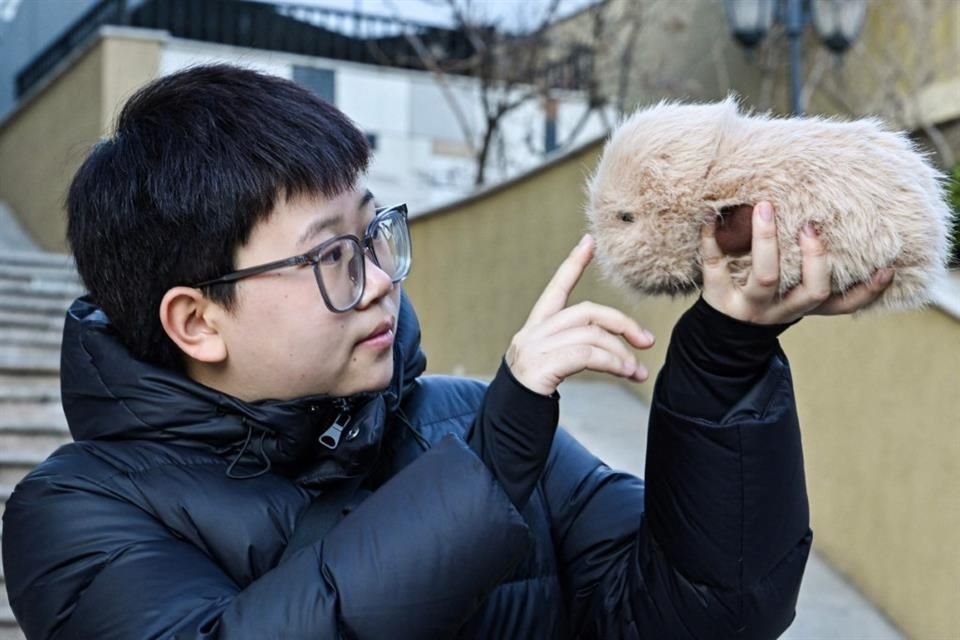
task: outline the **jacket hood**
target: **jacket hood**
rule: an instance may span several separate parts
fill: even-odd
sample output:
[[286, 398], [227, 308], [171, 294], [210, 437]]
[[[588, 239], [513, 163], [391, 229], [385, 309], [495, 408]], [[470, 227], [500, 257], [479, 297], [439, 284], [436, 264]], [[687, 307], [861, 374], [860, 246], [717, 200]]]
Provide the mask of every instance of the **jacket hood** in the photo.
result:
[[[298, 477], [309, 485], [366, 473], [378, 455], [388, 415], [394, 412], [425, 367], [426, 359], [420, 348], [420, 327], [411, 303], [404, 292], [401, 299], [394, 350], [394, 374], [387, 390], [344, 398], [312, 396], [288, 400], [246, 402], [196, 382], [180, 372], [136, 359], [119, 339], [104, 311], [86, 297], [77, 299], [67, 312], [61, 355], [61, 396], [70, 431], [75, 440], [147, 440], [211, 449], [232, 463], [227, 472], [235, 477], [258, 475], [270, 469]], [[320, 437], [335, 421], [341, 424], [349, 420], [338, 445], [331, 450], [318, 442]]]

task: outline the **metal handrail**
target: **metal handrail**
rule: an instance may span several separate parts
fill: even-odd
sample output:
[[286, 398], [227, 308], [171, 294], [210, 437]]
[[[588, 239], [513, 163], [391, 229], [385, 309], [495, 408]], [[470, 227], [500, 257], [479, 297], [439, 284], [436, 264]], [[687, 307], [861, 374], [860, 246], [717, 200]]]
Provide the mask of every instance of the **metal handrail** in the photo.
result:
[[21, 97], [59, 64], [65, 58], [90, 38], [103, 24], [117, 24], [126, 12], [126, 0], [101, 0], [72, 24], [68, 29], [36, 56], [17, 75], [15, 81], [16, 97]]
[[[125, 0], [101, 0], [26, 65], [16, 77], [16, 95], [21, 97], [105, 25], [125, 25], [169, 31], [175, 37], [361, 62], [417, 68], [421, 68], [418, 57], [404, 36], [412, 32], [431, 46], [440, 47], [446, 58], [465, 58], [473, 54], [472, 48], [462, 32], [417, 22], [372, 14], [292, 3], [269, 3], [244, 0], [148, 0], [135, 6]], [[388, 53], [387, 60], [377, 50]]]
[[[448, 61], [464, 61], [472, 58], [477, 52], [464, 30], [446, 28], [402, 19], [289, 2], [269, 3], [250, 0], [148, 0], [138, 3], [121, 0], [100, 0], [20, 71], [16, 78], [16, 93], [19, 98], [46, 77], [65, 59], [89, 40], [105, 25], [125, 25], [167, 31], [174, 37], [364, 63], [422, 70], [428, 68], [410, 41], [411, 34], [437, 57]], [[574, 51], [565, 58], [547, 65], [538, 76], [550, 86], [569, 89], [582, 88], [590, 75], [592, 62], [588, 52]], [[469, 65], [460, 65], [461, 73], [469, 73]]]

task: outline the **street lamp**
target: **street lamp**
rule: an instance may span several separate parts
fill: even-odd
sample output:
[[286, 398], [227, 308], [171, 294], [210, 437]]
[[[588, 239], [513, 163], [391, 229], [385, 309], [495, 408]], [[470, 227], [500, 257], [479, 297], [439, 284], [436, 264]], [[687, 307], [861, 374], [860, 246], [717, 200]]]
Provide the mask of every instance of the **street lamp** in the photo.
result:
[[790, 65], [791, 109], [796, 116], [802, 113], [800, 102], [801, 84], [801, 37], [804, 29], [812, 22], [823, 44], [836, 54], [842, 54], [848, 49], [859, 35], [864, 23], [867, 0], [724, 0], [729, 24], [734, 36], [740, 44], [749, 49], [760, 43], [774, 23], [778, 22], [784, 25], [790, 44]]

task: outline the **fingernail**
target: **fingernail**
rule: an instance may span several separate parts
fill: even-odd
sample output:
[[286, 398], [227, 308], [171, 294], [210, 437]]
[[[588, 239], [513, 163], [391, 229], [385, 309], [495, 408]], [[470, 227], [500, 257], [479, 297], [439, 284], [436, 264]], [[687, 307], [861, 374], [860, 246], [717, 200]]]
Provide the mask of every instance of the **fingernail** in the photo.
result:
[[759, 216], [763, 221], [768, 222], [773, 221], [773, 211], [770, 203], [763, 203], [759, 203], [756, 207], [758, 211]]
[[589, 232], [582, 237], [577, 245], [577, 249], [585, 247], [591, 242], [592, 238]]
[[654, 334], [649, 331], [643, 328], [642, 332], [643, 334], [651, 343], [655, 342], [655, 338]]
[[811, 223], [807, 222], [803, 228], [803, 233], [807, 236], [812, 238], [817, 236], [818, 234], [816, 227]]

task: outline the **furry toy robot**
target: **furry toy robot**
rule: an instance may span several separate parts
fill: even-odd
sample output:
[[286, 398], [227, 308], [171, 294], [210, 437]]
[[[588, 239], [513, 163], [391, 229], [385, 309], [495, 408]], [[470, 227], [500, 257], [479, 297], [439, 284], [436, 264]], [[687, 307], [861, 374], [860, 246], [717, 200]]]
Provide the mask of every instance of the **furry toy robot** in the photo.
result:
[[784, 293], [801, 281], [801, 262], [798, 233], [808, 221], [816, 226], [828, 253], [833, 273], [832, 290], [838, 293], [868, 279], [879, 267], [895, 267], [895, 281], [872, 306], [889, 309], [911, 308], [927, 303], [931, 284], [946, 271], [950, 210], [944, 200], [943, 177], [913, 146], [905, 134], [890, 132], [876, 119], [845, 122], [815, 118], [782, 119], [741, 114], [736, 101], [730, 98], [720, 103], [697, 105], [663, 103], [632, 115], [612, 134], [590, 183], [587, 216], [597, 243], [599, 260], [612, 280], [647, 293], [688, 293], [702, 284], [698, 240], [703, 222], [718, 216], [718, 241], [723, 227], [731, 273], [743, 285], [751, 268], [749, 210], [758, 201], [772, 202], [776, 216], [781, 266], [780, 293]]

